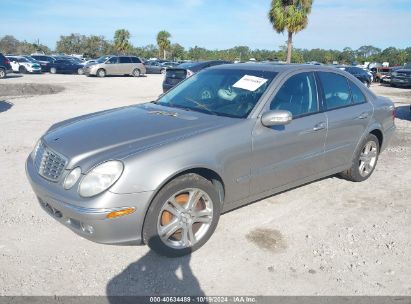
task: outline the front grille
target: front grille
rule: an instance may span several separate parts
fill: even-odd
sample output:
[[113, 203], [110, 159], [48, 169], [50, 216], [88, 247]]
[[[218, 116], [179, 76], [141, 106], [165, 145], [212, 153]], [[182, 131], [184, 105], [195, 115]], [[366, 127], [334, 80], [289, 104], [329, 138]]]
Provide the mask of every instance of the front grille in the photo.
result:
[[63, 156], [53, 151], [49, 148], [41, 141], [37, 146], [34, 155], [34, 164], [39, 174], [50, 181], [57, 182], [60, 178], [64, 170], [67, 163], [67, 159]]

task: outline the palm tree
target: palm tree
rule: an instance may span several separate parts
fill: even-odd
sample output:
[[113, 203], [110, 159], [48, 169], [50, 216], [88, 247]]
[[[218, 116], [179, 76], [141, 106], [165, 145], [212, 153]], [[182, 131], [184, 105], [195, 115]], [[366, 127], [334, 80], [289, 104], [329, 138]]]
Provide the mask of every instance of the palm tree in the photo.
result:
[[171, 43], [169, 39], [170, 37], [171, 39], [171, 34], [168, 32], [164, 30], [161, 30], [157, 35], [157, 42], [159, 49], [160, 55], [162, 51], [163, 53], [163, 59], [166, 59], [166, 52], [170, 47]]
[[308, 22], [308, 16], [311, 11], [312, 4], [313, 0], [272, 0], [271, 5], [268, 16], [271, 23], [272, 23], [274, 30], [278, 33], [288, 32], [287, 51], [287, 63], [291, 63], [292, 42], [293, 34], [298, 32], [302, 30], [307, 26]]
[[128, 30], [122, 29], [120, 29], [116, 31], [114, 35], [114, 44], [117, 51], [121, 53], [125, 53], [129, 50], [130, 46], [129, 40], [130, 36], [130, 34]]

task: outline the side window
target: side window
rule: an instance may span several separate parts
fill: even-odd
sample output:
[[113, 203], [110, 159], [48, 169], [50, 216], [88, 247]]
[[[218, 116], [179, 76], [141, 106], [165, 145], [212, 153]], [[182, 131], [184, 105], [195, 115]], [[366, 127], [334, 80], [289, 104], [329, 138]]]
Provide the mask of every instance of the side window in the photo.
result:
[[119, 57], [119, 63], [131, 63], [130, 57]]
[[270, 110], [286, 110], [291, 112], [294, 118], [311, 113], [315, 113], [319, 111], [317, 93], [315, 78], [313, 73], [300, 73], [289, 78], [282, 86], [277, 93], [270, 105]]
[[131, 57], [132, 64], [133, 63], [141, 63], [141, 60], [140, 62], [139, 58], [135, 57]]
[[109, 59], [108, 62], [112, 64], [118, 63], [118, 57], [113, 57]]
[[365, 103], [366, 101], [366, 99], [364, 95], [360, 89], [359, 89], [357, 85], [350, 81], [351, 91], [352, 98], [352, 102], [355, 104]]
[[319, 72], [318, 74], [322, 84], [325, 104], [327, 109], [333, 109], [349, 105], [351, 104], [350, 91], [346, 78], [340, 75], [334, 73], [328, 72]]

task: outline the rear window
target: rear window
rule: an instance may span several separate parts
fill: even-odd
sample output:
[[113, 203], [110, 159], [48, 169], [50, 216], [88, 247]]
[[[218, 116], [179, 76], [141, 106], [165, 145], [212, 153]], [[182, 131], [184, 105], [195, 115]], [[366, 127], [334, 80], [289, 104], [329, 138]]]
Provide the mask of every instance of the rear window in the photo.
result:
[[186, 78], [186, 70], [182, 69], [168, 69], [166, 72], [166, 77], [169, 78], [175, 78], [182, 79]]

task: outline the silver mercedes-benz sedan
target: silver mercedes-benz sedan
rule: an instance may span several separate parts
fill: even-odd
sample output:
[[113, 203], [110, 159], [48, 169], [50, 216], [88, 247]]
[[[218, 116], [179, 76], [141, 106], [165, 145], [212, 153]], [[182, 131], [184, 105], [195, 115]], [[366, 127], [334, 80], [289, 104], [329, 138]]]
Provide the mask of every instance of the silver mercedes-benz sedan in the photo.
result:
[[380, 152], [386, 148], [394, 131], [394, 105], [389, 99], [375, 95], [352, 75], [338, 69], [309, 65], [288, 65], [238, 64], [213, 67], [190, 77], [154, 102], [100, 112], [75, 118], [53, 125], [41, 138], [26, 162], [27, 175], [40, 204], [51, 216], [81, 236], [95, 242], [111, 244], [147, 244], [162, 255], [173, 256], [188, 254], [205, 244], [216, 228], [221, 213], [299, 185], [337, 173], [354, 182], [365, 181], [375, 169]]

